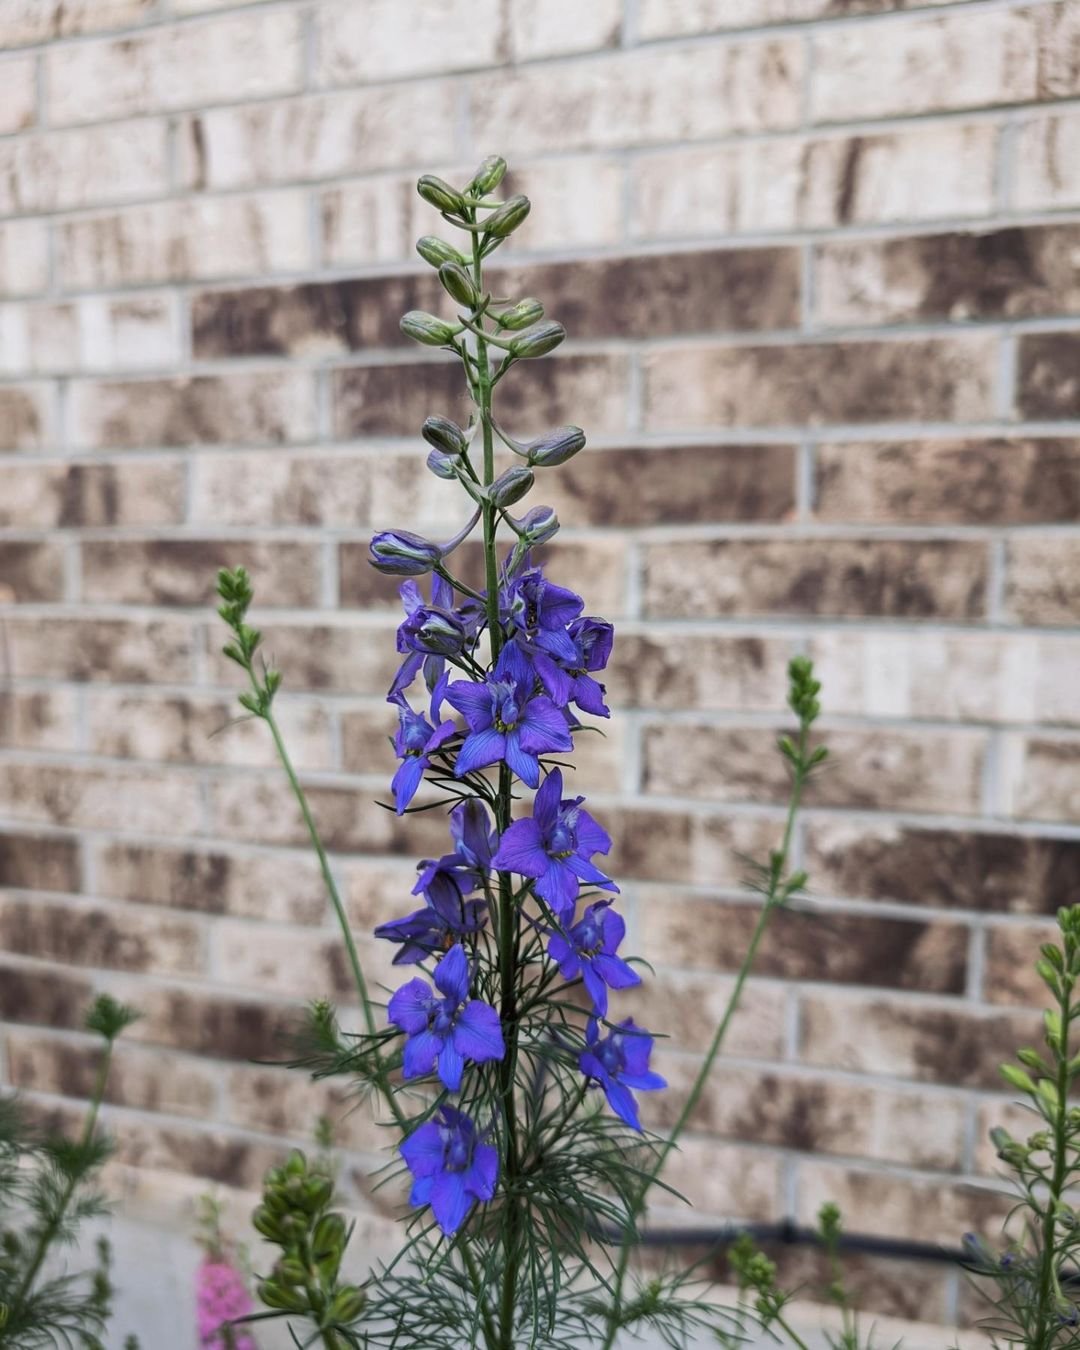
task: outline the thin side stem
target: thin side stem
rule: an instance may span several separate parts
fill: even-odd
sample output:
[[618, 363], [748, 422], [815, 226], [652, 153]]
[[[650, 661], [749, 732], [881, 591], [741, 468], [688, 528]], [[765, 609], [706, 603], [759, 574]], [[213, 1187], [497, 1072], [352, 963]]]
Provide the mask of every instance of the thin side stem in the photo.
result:
[[1056, 1089], [1056, 1106], [1054, 1122], [1054, 1169], [1050, 1184], [1043, 1218], [1038, 1286], [1036, 1335], [1033, 1344], [1034, 1350], [1052, 1346], [1057, 1322], [1057, 1302], [1059, 1291], [1056, 1263], [1056, 1228], [1059, 1204], [1065, 1189], [1068, 1168], [1067, 1147], [1067, 1133], [1069, 1073], [1069, 1037], [1071, 986], [1068, 975], [1063, 972], [1058, 1003], [1060, 1032], [1055, 1052], [1057, 1060]]

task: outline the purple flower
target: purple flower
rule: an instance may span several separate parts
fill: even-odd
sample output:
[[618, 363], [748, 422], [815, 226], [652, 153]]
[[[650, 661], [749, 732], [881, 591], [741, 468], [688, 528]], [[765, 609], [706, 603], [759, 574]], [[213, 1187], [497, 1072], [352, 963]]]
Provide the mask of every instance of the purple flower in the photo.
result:
[[570, 915], [576, 902], [581, 881], [617, 892], [619, 888], [589, 860], [593, 854], [610, 852], [611, 838], [581, 806], [584, 797], [562, 799], [563, 780], [561, 770], [555, 769], [547, 777], [534, 798], [532, 817], [513, 822], [503, 834], [492, 865], [497, 869], [515, 872], [534, 879], [534, 890], [562, 920]]
[[467, 1116], [449, 1105], [439, 1107], [437, 1118], [420, 1125], [401, 1145], [401, 1153], [414, 1179], [409, 1202], [417, 1206], [429, 1204], [444, 1235], [451, 1236], [461, 1227], [474, 1201], [488, 1202], [493, 1198], [498, 1174], [498, 1154], [495, 1148], [483, 1142], [474, 1122]]
[[554, 658], [571, 661], [576, 655], [573, 643], [567, 632], [567, 626], [581, 614], [583, 599], [575, 593], [548, 581], [540, 568], [531, 568], [520, 575], [510, 584], [504, 597], [504, 609], [509, 623], [538, 648]]
[[456, 760], [455, 773], [459, 777], [504, 759], [516, 775], [534, 789], [539, 783], [539, 753], [572, 750], [572, 740], [564, 717], [548, 696], [535, 694], [536, 680], [532, 666], [513, 640], [504, 647], [494, 670], [482, 684], [459, 680], [448, 687], [445, 699], [463, 714], [469, 729]]
[[199, 1345], [206, 1350], [224, 1350], [228, 1345], [237, 1350], [256, 1350], [254, 1340], [242, 1329], [229, 1326], [235, 1320], [249, 1315], [254, 1307], [243, 1276], [228, 1260], [209, 1258], [203, 1260], [196, 1273], [196, 1314]]
[[449, 1090], [455, 1092], [460, 1089], [465, 1061], [482, 1062], [502, 1059], [505, 1049], [499, 1017], [494, 1008], [478, 1000], [469, 1000], [470, 978], [469, 964], [462, 946], [456, 943], [441, 960], [434, 973], [435, 984], [443, 997], [436, 997], [425, 980], [414, 979], [396, 991], [388, 1006], [389, 1020], [407, 1034], [403, 1058], [403, 1075], [406, 1080], [431, 1074], [437, 1064], [439, 1077]]
[[369, 560], [376, 569], [386, 574], [414, 576], [429, 572], [441, 561], [442, 553], [440, 546], [414, 533], [406, 531], [381, 531], [374, 535], [369, 546]]
[[625, 935], [625, 921], [610, 907], [611, 901], [600, 901], [587, 907], [580, 921], [570, 927], [565, 936], [555, 932], [551, 937], [548, 949], [552, 959], [556, 961], [564, 978], [570, 981], [580, 976], [592, 1000], [596, 1017], [606, 1017], [608, 1005], [608, 989], [622, 989], [640, 984], [640, 977], [616, 952]]
[[647, 1068], [654, 1039], [636, 1026], [631, 1018], [621, 1022], [604, 1038], [600, 1039], [598, 1022], [591, 1018], [586, 1031], [586, 1048], [579, 1057], [579, 1067], [587, 1079], [597, 1082], [601, 1087], [613, 1112], [634, 1129], [641, 1131], [637, 1105], [630, 1090], [658, 1090], [668, 1086], [663, 1078]]
[[454, 589], [444, 577], [435, 576], [432, 581], [432, 602], [426, 605], [416, 581], [408, 580], [402, 584], [399, 592], [407, 615], [397, 630], [397, 650], [406, 657], [395, 678], [388, 695], [390, 702], [412, 683], [422, 666], [429, 689], [433, 689], [445, 670], [446, 657], [457, 655], [475, 634], [483, 616], [481, 607], [476, 601], [467, 601], [457, 609], [453, 608]]
[[605, 669], [610, 656], [613, 640], [613, 626], [606, 621], [591, 617], [583, 617], [570, 624], [567, 635], [574, 648], [574, 656], [569, 659], [556, 659], [543, 652], [536, 652], [535, 663], [538, 675], [553, 701], [562, 708], [573, 702], [583, 711], [596, 716], [609, 717], [611, 712], [604, 701], [606, 691], [604, 685], [593, 678], [591, 672]]
[[[435, 726], [422, 714], [415, 712], [408, 704], [402, 694], [396, 700], [399, 711], [399, 727], [394, 738], [395, 752], [402, 761], [392, 781], [396, 812], [401, 815], [412, 800], [430, 763], [430, 756], [458, 731], [453, 721], [441, 721]], [[445, 687], [445, 675], [434, 691], [431, 706], [432, 721], [438, 719]]]

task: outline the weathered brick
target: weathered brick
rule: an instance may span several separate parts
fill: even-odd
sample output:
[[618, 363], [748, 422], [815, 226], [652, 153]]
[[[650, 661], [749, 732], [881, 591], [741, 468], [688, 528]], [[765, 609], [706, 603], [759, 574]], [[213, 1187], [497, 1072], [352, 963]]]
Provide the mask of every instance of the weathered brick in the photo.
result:
[[828, 324], [890, 323], [942, 319], [956, 320], [1036, 317], [1080, 311], [1080, 228], [1069, 225], [1006, 228], [982, 233], [952, 233], [883, 240], [834, 240], [818, 246], [815, 255], [816, 273], [815, 310], [818, 321]]
[[[963, 993], [966, 975], [968, 934], [966, 925], [937, 921], [920, 921], [832, 912], [788, 910], [767, 931], [754, 965], [759, 974], [790, 980], [828, 981], [940, 993]], [[664, 904], [642, 906], [639, 919], [642, 948], [659, 962], [696, 969], [738, 970], [759, 917], [758, 907], [697, 897], [671, 896]]]
[[[961, 1162], [965, 1120], [964, 1102], [960, 1096], [879, 1087], [787, 1071], [766, 1072], [728, 1064], [709, 1081], [687, 1127], [709, 1135], [811, 1152], [901, 1163], [916, 1167], [958, 1170]], [[642, 1100], [643, 1114], [656, 1129], [672, 1127], [700, 1066], [696, 1059], [659, 1055], [658, 1068], [668, 1080], [670, 1090]]]
[[949, 910], [1025, 914], [1053, 913], [1063, 898], [1080, 888], [1080, 841], [980, 831], [967, 832], [858, 823], [814, 821], [806, 824], [806, 863], [815, 892]]
[[309, 1138], [312, 1115], [332, 1121], [336, 1147], [377, 1153], [386, 1144], [386, 1133], [372, 1118], [372, 1103], [359, 1104], [346, 1086], [316, 1081], [290, 1070], [244, 1066], [231, 1069], [225, 1082], [227, 1122], [248, 1128], [303, 1140]]
[[355, 1002], [356, 994], [352, 973], [341, 937], [299, 931], [293, 927], [272, 927], [264, 924], [255, 931], [248, 920], [223, 918], [215, 921], [210, 933], [212, 970], [229, 989], [261, 991], [265, 994], [292, 997], [301, 989], [311, 998], [326, 998], [333, 1002]]
[[239, 1135], [212, 1128], [187, 1129], [173, 1124], [158, 1124], [137, 1116], [128, 1116], [119, 1108], [110, 1108], [106, 1116], [117, 1139], [115, 1158], [118, 1162], [135, 1168], [184, 1174], [243, 1189], [258, 1190], [267, 1169], [284, 1161], [285, 1150]]
[[535, 0], [528, 6], [511, 5], [509, 11], [509, 44], [512, 61], [524, 61], [618, 46], [623, 10], [617, 0], [595, 0], [585, 9], [571, 0]]
[[[710, 232], [741, 233], [984, 216], [993, 210], [997, 129], [989, 123], [945, 123], [853, 136], [816, 139], [784, 138], [663, 152], [636, 158], [632, 171], [633, 195], [632, 235], [636, 238], [673, 237]], [[926, 164], [935, 165], [935, 175], [926, 175]]]
[[54, 408], [50, 386], [39, 383], [0, 387], [0, 450], [35, 450], [47, 448], [54, 435]]
[[605, 680], [613, 707], [756, 711], [774, 711], [784, 707], [787, 688], [786, 667], [790, 654], [787, 640], [717, 634], [636, 631], [623, 625], [619, 628]]
[[0, 293], [8, 297], [34, 294], [47, 288], [49, 273], [48, 228], [45, 221], [34, 219], [23, 219], [0, 224]]
[[315, 433], [315, 392], [312, 377], [302, 372], [275, 372], [130, 381], [78, 381], [70, 389], [70, 409], [73, 443], [80, 448], [133, 448], [145, 446], [184, 446], [219, 443], [277, 444], [310, 439]]
[[1072, 523], [1080, 519], [1080, 442], [1072, 439], [1013, 439], [904, 441], [892, 443], [835, 443], [816, 446], [814, 474], [814, 514], [823, 520], [871, 524], [1011, 524]]
[[[1080, 780], [1077, 776], [1077, 768], [1080, 763], [1080, 741], [1048, 736], [1016, 734], [1007, 738], [1002, 756], [1002, 807], [1012, 817], [1074, 823], [1080, 808]], [[1047, 904], [1057, 904], [1060, 893], [1048, 897]]]
[[198, 975], [203, 971], [200, 931], [192, 920], [179, 916], [167, 918], [99, 906], [88, 902], [46, 904], [37, 899], [32, 902], [0, 896], [0, 945], [9, 953], [68, 964], [93, 966], [126, 971]]
[[[639, 1022], [670, 1038], [672, 1045], [689, 1052], [706, 1052], [723, 1014], [733, 989], [733, 978], [726, 975], [688, 971], [671, 972], [660, 967], [632, 991], [634, 1017]], [[776, 1060], [782, 1058], [784, 1042], [784, 1001], [775, 984], [764, 981], [746, 985], [724, 1041], [724, 1062], [740, 1058]]]
[[5, 46], [10, 47], [40, 43], [59, 37], [65, 37], [133, 25], [148, 17], [154, 6], [154, 0], [0, 0], [0, 28]]
[[660, 618], [790, 614], [906, 618], [976, 619], [985, 613], [988, 560], [985, 547], [979, 542], [814, 539], [812, 543], [788, 539], [676, 541], [645, 545], [645, 614]]
[[0, 134], [14, 133], [33, 126], [37, 118], [37, 86], [36, 63], [33, 57], [11, 57], [0, 62], [0, 81], [4, 89], [4, 100], [0, 110]]
[[201, 280], [300, 270], [311, 263], [307, 205], [302, 192], [283, 191], [263, 194], [159, 202], [60, 221], [56, 230], [58, 278], [65, 289], [74, 290], [154, 282]]
[[[264, 651], [273, 652], [275, 661], [281, 669], [288, 672], [287, 686], [290, 691], [332, 691], [383, 697], [398, 668], [401, 659], [394, 649], [393, 636], [397, 622], [380, 622], [376, 627], [370, 620], [358, 625], [354, 619], [332, 624], [297, 624], [269, 623], [259, 624], [264, 636]], [[211, 648], [214, 664], [211, 678], [213, 683], [237, 688], [240, 682], [237, 667], [218, 653], [217, 631]]]
[[134, 37], [110, 38], [53, 48], [45, 56], [47, 103], [50, 124], [56, 125], [158, 112], [292, 92], [302, 87], [302, 48], [301, 15], [293, 9], [269, 9], [262, 12], [226, 16], [201, 23], [162, 25]]
[[18, 137], [0, 142], [0, 214], [25, 214], [109, 203], [167, 191], [168, 183], [165, 126], [149, 120]]
[[0, 887], [76, 893], [80, 884], [80, 851], [78, 842], [74, 838], [52, 835], [21, 833], [0, 833]]
[[323, 85], [353, 85], [410, 75], [428, 75], [495, 65], [506, 59], [503, 44], [500, 0], [420, 0], [404, 10], [395, 0], [370, 0], [363, 10], [339, 1], [321, 4], [314, 15], [317, 47], [316, 78]]
[[[554, 70], [547, 68], [491, 76], [471, 87], [470, 108], [474, 137], [482, 144], [499, 144], [519, 156], [556, 149], [602, 149], [683, 139], [706, 139], [738, 132], [777, 130], [796, 125], [799, 119], [799, 91], [802, 74], [802, 48], [796, 41], [778, 40], [624, 53], [617, 62], [605, 57], [587, 58]], [[718, 88], [726, 90], [724, 99], [714, 97]], [[559, 98], [550, 97], [557, 84]]]
[[1076, 577], [1076, 569], [1080, 559], [1080, 539], [1054, 535], [1042, 536], [1025, 534], [1011, 538], [1006, 545], [1006, 579], [1005, 606], [1010, 617], [1021, 623], [1053, 625], [1075, 625], [1080, 607], [1080, 581]]
[[642, 38], [651, 39], [786, 23], [797, 23], [837, 17], [867, 16], [953, 3], [957, 0], [740, 0], [736, 6], [729, 0], [641, 0], [638, 21], [638, 32]]
[[646, 358], [645, 424], [649, 430], [702, 429], [736, 424], [771, 425], [905, 421], [974, 420], [990, 415], [993, 366], [996, 348], [994, 340], [980, 335], [965, 339], [850, 342], [783, 347], [667, 348]]
[[[774, 1154], [684, 1136], [665, 1167], [665, 1183], [682, 1195], [693, 1194], [695, 1214], [709, 1214], [731, 1220], [767, 1221], [776, 1219], [780, 1211], [782, 1176], [779, 1157]], [[686, 1206], [670, 1200], [668, 1207], [684, 1224], [688, 1221]]]
[[[97, 890], [103, 896], [201, 913], [226, 914], [276, 921], [311, 924], [319, 922], [326, 909], [326, 893], [317, 864], [312, 857], [275, 854], [241, 854], [212, 850], [114, 842], [102, 847], [97, 864]], [[282, 885], [283, 868], [288, 868], [288, 885]]]
[[419, 86], [395, 84], [303, 98], [208, 110], [187, 118], [179, 133], [180, 172], [183, 183], [193, 189], [235, 188], [300, 180], [314, 180], [443, 159], [452, 153], [455, 122], [452, 85], [430, 81]]
[[193, 678], [194, 632], [191, 624], [181, 620], [132, 621], [91, 617], [39, 617], [23, 620], [16, 615], [5, 622], [14, 667], [24, 676], [82, 681], [151, 682], [175, 683]]
[[[336, 525], [354, 528], [370, 523], [373, 495], [385, 496], [386, 487], [395, 481], [397, 467], [404, 457], [321, 455], [306, 451], [294, 457], [280, 451], [271, 456], [260, 453], [201, 454], [192, 465], [191, 517], [206, 526]], [[413, 451], [406, 477], [410, 516], [415, 530], [422, 513], [415, 495], [425, 487], [421, 474], [428, 478], [422, 456]]]
[[685, 808], [669, 811], [646, 803], [597, 807], [614, 842], [608, 862], [613, 876], [656, 883], [682, 882], [739, 886], [745, 878], [747, 857], [761, 856], [762, 851], [777, 844], [776, 822], [747, 816], [728, 817], [717, 813], [689, 813]]
[[998, 1068], [1007, 1047], [1029, 1043], [1039, 1030], [1032, 1014], [993, 1012], [953, 1004], [848, 995], [804, 992], [801, 996], [800, 1060], [806, 1064], [950, 1085], [995, 1089], [1001, 1085]]
[[797, 1176], [796, 1221], [812, 1226], [823, 1203], [837, 1203], [850, 1230], [897, 1238], [925, 1240], [928, 1233], [937, 1234], [940, 1240], [958, 1243], [962, 1233], [975, 1232], [995, 1241], [1000, 1238], [1001, 1226], [1007, 1214], [1015, 1207], [1015, 1196], [1004, 1188], [992, 1189], [965, 1182], [948, 1184], [938, 1179], [916, 1179], [879, 1172], [860, 1171], [837, 1164], [800, 1159]]
[[139, 991], [140, 1020], [126, 1034], [127, 1039], [184, 1050], [226, 1060], [272, 1059], [280, 1055], [282, 1046], [291, 1043], [303, 1021], [300, 1007], [286, 1007], [216, 992], [198, 991], [186, 988], [147, 987]]
[[81, 1027], [92, 998], [92, 988], [88, 979], [60, 967], [31, 966], [25, 967], [6, 961], [0, 964], [0, 1019], [6, 1022], [67, 1028]]
[[37, 690], [17, 690], [0, 693], [0, 745], [17, 748], [74, 751], [80, 745], [79, 714], [76, 691], [69, 689]]
[[[467, 420], [467, 399], [458, 363], [427, 361], [421, 363], [358, 367], [332, 372], [331, 385], [334, 404], [334, 433], [338, 439], [367, 436], [414, 434], [433, 407], [441, 407], [445, 414]], [[512, 432], [517, 423], [527, 426], [540, 419], [545, 426], [570, 422], [588, 408], [589, 429], [595, 434], [625, 432], [627, 425], [628, 362], [623, 355], [585, 355], [569, 358], [552, 358], [517, 368], [499, 388], [500, 417]]]
[[[876, 729], [868, 730], [831, 729], [820, 736], [829, 746], [831, 763], [806, 789], [807, 804], [863, 809], [974, 812], [979, 808], [985, 744], [982, 733]], [[773, 751], [778, 732], [764, 728], [747, 728], [678, 722], [646, 725], [642, 737], [642, 788], [647, 793], [705, 798], [716, 801], [785, 801], [791, 789], [787, 764]]]
[[1051, 1000], [1047, 987], [1035, 970], [1035, 962], [1040, 959], [1040, 946], [1058, 936], [1056, 925], [1048, 924], [996, 924], [987, 928], [981, 995], [987, 1003], [1042, 1008]]
[[316, 606], [319, 598], [319, 558], [317, 545], [290, 541], [261, 542], [187, 537], [176, 539], [85, 541], [81, 550], [84, 599], [93, 602], [174, 605], [206, 605], [216, 602], [216, 578], [219, 568], [243, 566], [260, 581], [260, 605], [293, 607]]
[[58, 600], [63, 596], [63, 560], [59, 548], [51, 543], [10, 541], [0, 541], [0, 603], [13, 603]]
[[180, 360], [179, 338], [170, 300], [160, 296], [140, 296], [116, 300], [94, 297], [71, 303], [0, 307], [0, 371], [8, 373], [65, 373], [111, 369], [156, 368]]
[[0, 809], [11, 821], [54, 824], [86, 829], [105, 829], [182, 834], [194, 833], [200, 827], [201, 807], [198, 786], [194, 779], [119, 768], [106, 771], [75, 764], [20, 763], [8, 759], [0, 765]]
[[[216, 1071], [181, 1057], [120, 1042], [113, 1052], [105, 1095], [106, 1102], [148, 1110], [198, 1118], [213, 1115], [217, 1098]], [[74, 1043], [38, 1035], [10, 1034], [6, 1038], [8, 1067], [12, 1085], [26, 1092], [40, 1092], [89, 1099], [93, 1094], [102, 1055], [98, 1044]]]
[[[515, 165], [507, 175], [500, 190], [508, 195], [519, 192], [530, 197], [533, 209], [506, 246], [515, 250], [566, 249], [616, 244], [622, 240], [621, 197], [622, 168], [617, 161], [601, 156], [566, 156], [555, 160]], [[432, 210], [415, 191], [416, 174], [371, 177], [323, 190], [320, 201], [323, 255], [334, 265], [403, 262], [415, 259], [414, 244], [418, 236], [432, 231]], [[465, 181], [473, 168], [463, 166], [441, 172], [449, 180]]]
[[1037, 210], [1074, 205], [1080, 201], [1080, 167], [1077, 156], [1080, 145], [1080, 116], [1074, 109], [1056, 113], [1033, 113], [1021, 119], [1016, 138], [1011, 203], [1017, 209]]
[[[582, 261], [577, 263], [491, 270], [488, 281], [499, 295], [534, 294], [542, 297], [545, 307], [575, 338], [636, 337], [794, 326], [798, 317], [799, 259], [795, 249], [726, 249], [703, 252]], [[413, 346], [399, 331], [399, 315], [408, 309], [447, 310], [443, 290], [431, 273], [210, 292], [195, 298], [192, 314], [194, 355], [208, 359], [216, 357], [349, 352], [377, 346]]]
[[117, 465], [94, 463], [35, 464], [27, 463], [0, 463], [0, 527], [51, 528], [74, 526], [142, 526], [179, 524], [184, 516], [184, 476], [182, 466], [176, 462], [140, 461]]

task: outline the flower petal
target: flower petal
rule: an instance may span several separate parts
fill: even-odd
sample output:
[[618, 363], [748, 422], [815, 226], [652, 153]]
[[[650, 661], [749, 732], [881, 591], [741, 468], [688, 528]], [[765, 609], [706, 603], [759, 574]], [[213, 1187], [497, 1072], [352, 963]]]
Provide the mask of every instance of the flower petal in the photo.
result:
[[640, 1132], [642, 1129], [639, 1118], [637, 1105], [631, 1093], [622, 1083], [610, 1081], [603, 1086], [609, 1105], [614, 1113], [627, 1124]]
[[535, 756], [525, 751], [522, 744], [522, 730], [513, 730], [506, 733], [504, 756], [507, 763], [513, 772], [530, 787], [537, 788], [540, 779], [539, 763]]
[[479, 1000], [473, 1000], [467, 1004], [458, 1016], [452, 1035], [453, 1045], [465, 1057], [477, 1063], [503, 1059], [505, 1048], [499, 1015], [493, 1007]]
[[536, 881], [534, 889], [548, 904], [556, 915], [561, 919], [568, 917], [572, 912], [576, 904], [579, 888], [578, 881], [571, 866], [570, 860], [559, 859], [550, 859], [550, 866], [546, 873]]
[[579, 808], [575, 826], [579, 852], [590, 855], [596, 853], [608, 854], [612, 845], [611, 837], [595, 820], [589, 812]]
[[440, 1079], [450, 1092], [456, 1092], [460, 1089], [464, 1070], [464, 1060], [458, 1048], [454, 1045], [452, 1037], [448, 1037], [438, 1055], [438, 1071]]
[[464, 716], [471, 730], [478, 730], [491, 724], [492, 718], [492, 699], [490, 687], [485, 683], [460, 680], [449, 684], [445, 693], [445, 699]]
[[493, 1198], [498, 1175], [498, 1150], [491, 1146], [477, 1143], [474, 1154], [472, 1165], [465, 1174], [467, 1187], [479, 1200], [487, 1201]]
[[433, 1213], [444, 1235], [451, 1236], [461, 1227], [470, 1207], [470, 1201], [466, 1191], [465, 1174], [458, 1172], [443, 1172], [435, 1179], [430, 1201]]
[[561, 769], [555, 768], [547, 776], [537, 792], [533, 805], [533, 817], [543, 834], [549, 834], [556, 824], [563, 795], [563, 779]]
[[393, 778], [391, 785], [395, 801], [395, 808], [398, 815], [402, 814], [413, 798], [423, 778], [425, 767], [425, 760], [423, 756], [409, 755], [400, 764]]
[[444, 1145], [439, 1125], [433, 1121], [428, 1121], [420, 1126], [401, 1143], [400, 1151], [412, 1174], [417, 1178], [430, 1177], [442, 1168]]
[[608, 1009], [608, 992], [605, 984], [593, 961], [585, 959], [582, 963], [582, 974], [584, 986], [592, 1001], [595, 1015], [599, 1017], [605, 1017]]
[[525, 705], [519, 725], [523, 748], [535, 753], [572, 750], [573, 744], [563, 712], [546, 696], [540, 694]]
[[433, 977], [436, 986], [446, 998], [452, 1000], [455, 1006], [464, 1002], [468, 997], [470, 981], [469, 964], [462, 945], [458, 942], [443, 957], [436, 968]]
[[503, 757], [506, 745], [506, 736], [490, 728], [474, 732], [467, 736], [458, 754], [455, 765], [455, 774], [459, 778], [472, 771], [495, 763]]
[[612, 989], [624, 989], [641, 984], [641, 976], [623, 960], [617, 956], [601, 953], [593, 957], [593, 963], [600, 978]]
[[426, 1028], [428, 1024], [432, 992], [430, 987], [424, 980], [417, 978], [409, 981], [398, 989], [391, 998], [388, 1007], [388, 1017], [390, 1022], [409, 1034], [415, 1034]]
[[512, 823], [500, 837], [499, 846], [492, 862], [496, 869], [516, 872], [521, 875], [535, 878], [541, 876], [550, 865], [550, 860], [542, 845], [541, 832], [534, 818], [525, 818]]
[[433, 1071], [437, 1057], [443, 1045], [443, 1036], [426, 1029], [412, 1036], [406, 1041], [403, 1053], [402, 1073], [404, 1078], [408, 1080], [429, 1075]]

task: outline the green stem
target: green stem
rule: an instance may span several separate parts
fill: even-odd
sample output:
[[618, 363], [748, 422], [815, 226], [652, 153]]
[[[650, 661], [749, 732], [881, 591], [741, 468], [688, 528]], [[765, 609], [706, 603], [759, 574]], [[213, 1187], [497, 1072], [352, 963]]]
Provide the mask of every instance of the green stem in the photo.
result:
[[1068, 970], [1061, 975], [1061, 990], [1058, 1000], [1060, 1031], [1055, 1051], [1057, 1060], [1055, 1117], [1054, 1122], [1054, 1171], [1050, 1182], [1042, 1229], [1038, 1288], [1036, 1334], [1033, 1344], [1034, 1350], [1049, 1349], [1053, 1342], [1057, 1323], [1057, 1304], [1059, 1293], [1056, 1265], [1056, 1228], [1058, 1207], [1065, 1189], [1068, 1167], [1067, 1148], [1069, 1070], [1069, 1046], [1068, 1041], [1070, 1020], [1071, 976]]
[[[21, 1310], [32, 1289], [38, 1274], [52, 1244], [55, 1239], [81, 1179], [74, 1171], [68, 1178], [57, 1208], [39, 1236], [31, 1261], [11, 1305], [12, 1313]], [[113, 1050], [113, 1040], [107, 1040], [97, 1073], [93, 1092], [80, 1139], [80, 1150], [86, 1150], [93, 1138], [109, 1075]]]
[[461, 1250], [468, 1275], [473, 1287], [483, 1326], [485, 1344], [489, 1350], [497, 1350], [497, 1333], [485, 1295], [483, 1284], [468, 1242], [461, 1243]]
[[792, 1343], [801, 1350], [810, 1350], [806, 1342], [795, 1332], [786, 1319], [781, 1316], [777, 1315], [775, 1319], [776, 1323], [784, 1332]]
[[[740, 965], [733, 988], [704, 1060], [676, 1122], [652, 1167], [648, 1172], [632, 1208], [632, 1217], [636, 1221], [643, 1212], [648, 1191], [657, 1179], [699, 1101], [737, 1009], [741, 995], [773, 913], [783, 902], [782, 888], [787, 866], [795, 823], [808, 773], [807, 762], [809, 723], [800, 721], [797, 760], [781, 847], [773, 859], [768, 890], [747, 950]], [[611, 1308], [602, 1350], [611, 1350], [619, 1327], [623, 1291], [632, 1245], [628, 1235], [624, 1238], [616, 1271]]]

